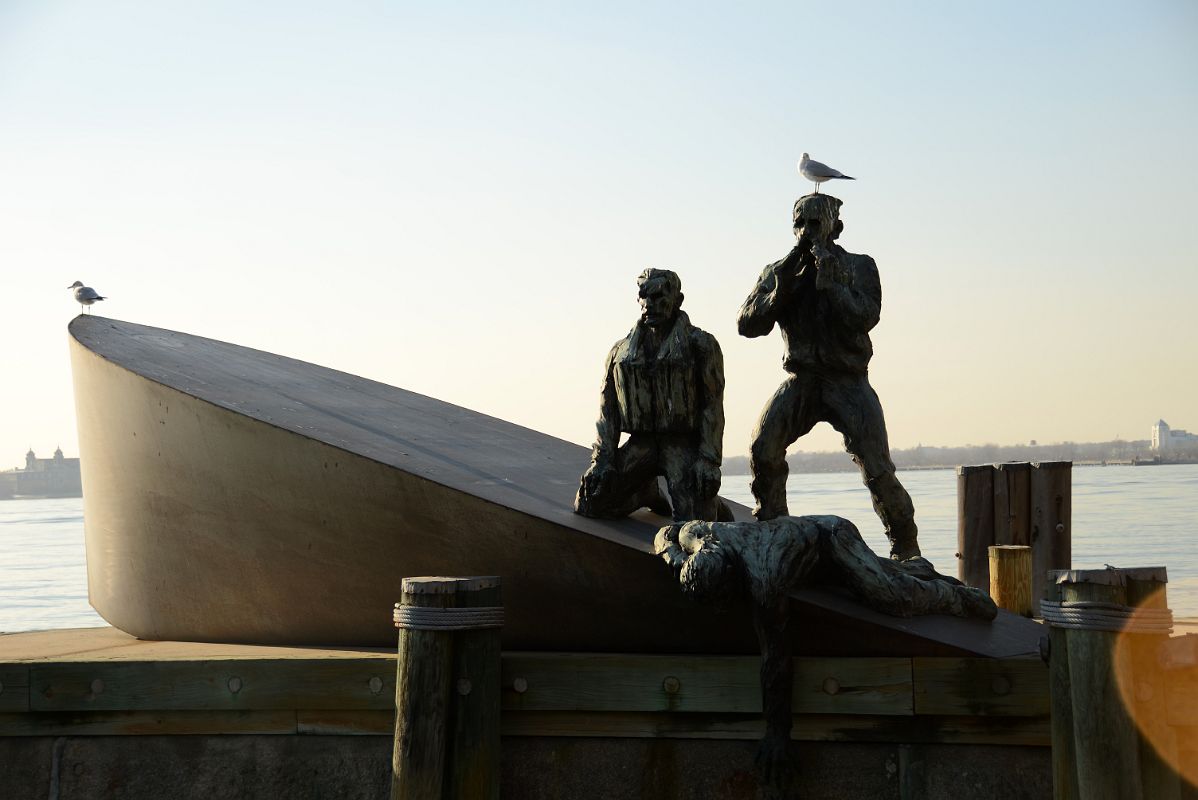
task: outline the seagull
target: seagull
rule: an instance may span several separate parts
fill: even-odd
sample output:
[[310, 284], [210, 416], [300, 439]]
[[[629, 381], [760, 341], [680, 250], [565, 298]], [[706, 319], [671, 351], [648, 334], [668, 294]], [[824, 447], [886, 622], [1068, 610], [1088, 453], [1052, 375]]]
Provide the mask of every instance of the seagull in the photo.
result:
[[100, 295], [92, 288], [85, 286], [81, 281], [75, 281], [72, 285], [66, 288], [73, 289], [74, 298], [81, 306], [81, 311], [86, 312], [86, 306], [91, 306], [94, 302], [107, 299]]
[[839, 179], [856, 180], [818, 161], [811, 160], [805, 151], [798, 163], [798, 171], [802, 176], [815, 183], [815, 193], [819, 193], [819, 184], [830, 179]]

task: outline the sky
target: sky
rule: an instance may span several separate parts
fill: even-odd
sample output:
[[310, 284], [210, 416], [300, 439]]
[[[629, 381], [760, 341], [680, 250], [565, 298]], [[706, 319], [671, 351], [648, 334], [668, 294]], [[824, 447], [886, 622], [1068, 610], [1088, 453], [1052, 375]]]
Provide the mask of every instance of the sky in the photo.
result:
[[[110, 298], [94, 308], [103, 315], [251, 346], [350, 372], [491, 414], [585, 445], [592, 439], [605, 354], [637, 320], [636, 276], [648, 266], [678, 271], [691, 321], [720, 340], [727, 378], [725, 456], [746, 454], [759, 411], [784, 376], [780, 336], [739, 338], [734, 319], [761, 269], [791, 248], [790, 205], [811, 188], [794, 170], [802, 151], [858, 178], [823, 187], [843, 200], [843, 247], [875, 258], [884, 290], [870, 378], [885, 408], [892, 446], [1146, 439], [1153, 421], [1198, 430], [1198, 5], [1189, 0], [972, 3], [803, 2], [753, 3], [52, 2], [0, 0], [0, 469], [21, 464], [25, 450], [78, 452], [66, 325], [79, 310], [66, 287], [79, 279]], [[794, 449], [837, 450], [840, 437], [822, 424]]]

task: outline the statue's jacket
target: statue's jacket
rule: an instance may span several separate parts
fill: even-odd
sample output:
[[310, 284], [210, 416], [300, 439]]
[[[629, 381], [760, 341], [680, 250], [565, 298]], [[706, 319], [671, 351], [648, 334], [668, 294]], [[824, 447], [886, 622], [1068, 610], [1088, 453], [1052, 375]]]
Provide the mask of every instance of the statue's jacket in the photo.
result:
[[722, 406], [723, 382], [722, 354], [715, 337], [691, 324], [686, 313], [679, 311], [674, 325], [655, 353], [649, 350], [647, 333], [640, 323], [614, 346], [607, 357], [595, 454], [596, 461], [612, 457], [621, 432], [632, 434], [693, 434], [700, 455], [718, 465], [721, 460], [724, 419]]
[[850, 253], [834, 244], [830, 258], [824, 259], [818, 270], [810, 265], [794, 280], [789, 292], [779, 285], [779, 272], [797, 270], [799, 261], [793, 254], [766, 267], [739, 312], [738, 327], [741, 334], [749, 337], [766, 336], [776, 323], [781, 329], [786, 349], [783, 368], [794, 375], [803, 372], [829, 372], [865, 374], [873, 352], [868, 332], [878, 323], [881, 304], [881, 287], [877, 269], [872, 257]]

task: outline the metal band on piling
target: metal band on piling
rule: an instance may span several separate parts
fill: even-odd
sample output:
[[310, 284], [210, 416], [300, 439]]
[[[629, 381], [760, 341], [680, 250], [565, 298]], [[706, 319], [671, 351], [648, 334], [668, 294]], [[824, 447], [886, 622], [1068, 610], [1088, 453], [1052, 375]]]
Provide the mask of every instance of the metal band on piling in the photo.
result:
[[1173, 626], [1173, 617], [1171, 609], [1136, 608], [1119, 604], [1093, 601], [1070, 601], [1056, 602], [1042, 599], [1040, 606], [1045, 623], [1053, 627], [1077, 630], [1114, 632], [1121, 633], [1171, 634]]
[[414, 606], [395, 604], [393, 612], [393, 620], [395, 627], [402, 629], [417, 630], [471, 630], [503, 627], [504, 622], [504, 607], [460, 607], [446, 608]]

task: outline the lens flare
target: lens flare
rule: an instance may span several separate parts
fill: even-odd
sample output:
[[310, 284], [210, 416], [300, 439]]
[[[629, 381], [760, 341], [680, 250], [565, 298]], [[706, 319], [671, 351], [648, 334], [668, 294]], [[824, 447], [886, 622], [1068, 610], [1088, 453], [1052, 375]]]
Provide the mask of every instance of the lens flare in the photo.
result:
[[[1124, 632], [1116, 636], [1113, 657], [1120, 697], [1141, 735], [1140, 763], [1146, 782], [1151, 783], [1153, 775], [1169, 780], [1154, 761], [1164, 762], [1191, 784], [1198, 786], [1198, 664], [1192, 662], [1184, 665], [1163, 663], [1162, 656], [1168, 637], [1164, 635]], [[1164, 589], [1147, 596], [1133, 614], [1128, 626], [1133, 629], [1147, 610], [1167, 608]]]

